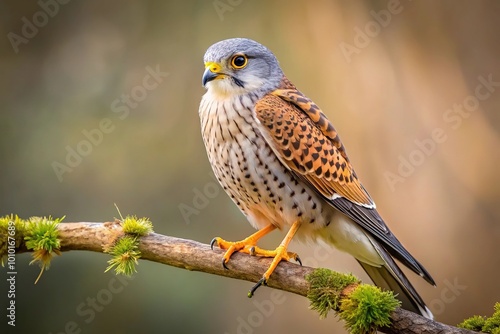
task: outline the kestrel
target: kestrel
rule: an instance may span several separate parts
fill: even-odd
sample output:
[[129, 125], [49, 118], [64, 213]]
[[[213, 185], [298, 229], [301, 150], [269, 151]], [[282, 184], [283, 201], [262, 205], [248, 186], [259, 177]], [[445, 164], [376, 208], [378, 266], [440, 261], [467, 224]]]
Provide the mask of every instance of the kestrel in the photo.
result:
[[[393, 259], [396, 259], [433, 285], [434, 281], [428, 272], [403, 246], [391, 232], [377, 211], [374, 202], [357, 177], [338, 134], [330, 121], [315, 103], [299, 91], [284, 75], [274, 54], [264, 46], [250, 39], [235, 38], [221, 41], [209, 47], [204, 56], [205, 69], [201, 82], [207, 90], [201, 101], [199, 111], [203, 141], [214, 173], [223, 188], [258, 232], [238, 242], [230, 242], [217, 237], [211, 242], [226, 250], [223, 259], [224, 268], [234, 252], [238, 251], [260, 256], [272, 257], [273, 261], [259, 282], [251, 289], [250, 296], [260, 285], [265, 284], [280, 261], [294, 259], [300, 261], [297, 254], [286, 251], [293, 236], [303, 240], [322, 240], [354, 256], [376, 285], [395, 292], [404, 308], [432, 319], [432, 313]], [[257, 240], [277, 228], [288, 231], [283, 241], [275, 250], [264, 250], [256, 246]]]

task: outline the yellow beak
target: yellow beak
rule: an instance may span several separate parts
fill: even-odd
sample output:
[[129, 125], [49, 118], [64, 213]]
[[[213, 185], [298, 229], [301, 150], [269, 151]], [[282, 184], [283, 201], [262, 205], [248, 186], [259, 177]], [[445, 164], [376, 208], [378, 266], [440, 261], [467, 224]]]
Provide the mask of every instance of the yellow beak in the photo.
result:
[[220, 73], [220, 72], [222, 68], [221, 67], [218, 63], [212, 62], [206, 62], [205, 65], [205, 71], [202, 78], [202, 85], [204, 86], [209, 82], [216, 79], [222, 78], [226, 74]]

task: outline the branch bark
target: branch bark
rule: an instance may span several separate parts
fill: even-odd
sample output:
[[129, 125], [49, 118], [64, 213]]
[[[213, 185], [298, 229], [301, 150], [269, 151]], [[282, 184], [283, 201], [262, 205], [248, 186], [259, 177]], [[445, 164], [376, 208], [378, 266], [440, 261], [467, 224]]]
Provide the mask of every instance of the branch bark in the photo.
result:
[[[197, 271], [253, 282], [257, 282], [270, 264], [270, 259], [235, 253], [227, 265], [229, 270], [224, 269], [222, 265], [222, 256], [224, 252], [216, 247], [212, 251], [209, 245], [190, 240], [151, 233], [146, 236], [141, 237], [139, 247], [142, 259], [156, 262], [188, 270]], [[58, 226], [61, 251], [84, 250], [104, 253], [103, 249], [113, 243], [119, 235], [123, 234], [121, 226], [118, 222], [95, 223], [87, 222], [80, 222], [76, 223], [60, 223]], [[386, 334], [412, 334], [430, 333], [471, 334], [475, 332], [446, 325], [420, 316], [411, 312], [398, 308], [392, 314], [393, 321], [391, 327], [380, 329]], [[316, 269], [287, 262], [282, 262], [276, 269], [268, 282], [269, 287], [282, 290], [303, 296], [307, 296], [309, 284], [304, 277]], [[21, 247], [20, 252], [27, 251]]]

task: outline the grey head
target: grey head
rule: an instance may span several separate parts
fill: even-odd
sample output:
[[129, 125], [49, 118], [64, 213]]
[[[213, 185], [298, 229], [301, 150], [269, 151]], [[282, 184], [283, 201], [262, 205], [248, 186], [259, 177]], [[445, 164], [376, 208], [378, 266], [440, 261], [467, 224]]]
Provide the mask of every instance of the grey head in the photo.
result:
[[283, 73], [274, 54], [264, 46], [257, 42], [250, 39], [240, 38], [233, 38], [218, 42], [209, 47], [204, 56], [205, 68], [206, 68], [202, 79], [202, 83], [207, 89], [223, 95], [236, 95], [247, 94], [251, 92], [270, 92], [278, 87], [283, 77]]

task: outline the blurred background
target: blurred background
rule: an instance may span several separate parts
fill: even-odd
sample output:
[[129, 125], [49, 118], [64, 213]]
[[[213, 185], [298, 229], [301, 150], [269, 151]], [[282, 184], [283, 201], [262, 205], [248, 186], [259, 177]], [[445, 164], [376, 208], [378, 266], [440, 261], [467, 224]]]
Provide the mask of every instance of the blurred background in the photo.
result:
[[[392, 1], [248, 1], [244, 0], [190, 1], [94, 1], [59, 3], [54, 0], [24, 2], [9, 0], [0, 3], [0, 104], [0, 215], [14, 213], [24, 218], [43, 215], [66, 216], [65, 222], [111, 220], [118, 216], [114, 202], [124, 214], [150, 217], [157, 232], [207, 243], [216, 235], [235, 241], [252, 233], [252, 227], [213, 180], [200, 134], [198, 106], [204, 90], [201, 84], [204, 51], [213, 43], [229, 37], [248, 37], [263, 43], [275, 53], [288, 77], [322, 108], [339, 131], [357, 171], [393, 232], [434, 277], [438, 285], [435, 289], [410, 272], [409, 277], [439, 320], [453, 325], [474, 314], [490, 315], [500, 298], [498, 279], [500, 272], [498, 245], [500, 238], [500, 176], [498, 172], [500, 136], [500, 3], [493, 1], [442, 1], [438, 2]], [[117, 280], [112, 272], [104, 273], [109, 255], [72, 251], [55, 258], [37, 285], [32, 284], [40, 271], [27, 254], [17, 256], [16, 328], [6, 326], [7, 288], [5, 279], [0, 279], [1, 331], [9, 333], [275, 333], [345, 333], [333, 313], [325, 321], [309, 310], [307, 299], [290, 294], [271, 296], [271, 289], [262, 288], [251, 301], [245, 294], [253, 284], [141, 261], [133, 280]], [[291, 249], [300, 253], [305, 265], [326, 267], [368, 278], [351, 256], [315, 245], [292, 244]], [[277, 232], [262, 240], [265, 247], [275, 247], [284, 235]]]

